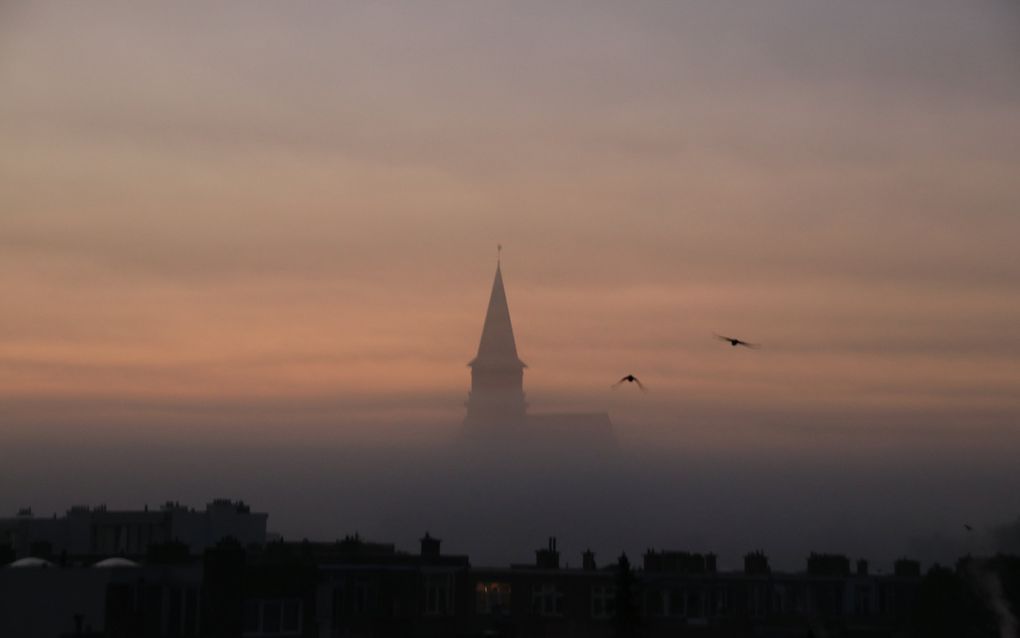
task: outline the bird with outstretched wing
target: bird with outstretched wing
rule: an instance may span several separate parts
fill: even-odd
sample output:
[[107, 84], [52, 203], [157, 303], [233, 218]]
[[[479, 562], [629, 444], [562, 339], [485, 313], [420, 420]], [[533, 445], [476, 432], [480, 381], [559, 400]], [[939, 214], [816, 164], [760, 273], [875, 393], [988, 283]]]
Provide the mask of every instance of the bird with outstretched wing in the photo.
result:
[[750, 343], [737, 338], [729, 337], [714, 333], [716, 338], [722, 341], [728, 342], [732, 347], [741, 346], [753, 349], [757, 349], [761, 347], [760, 344]]
[[633, 383], [637, 385], [643, 392], [647, 392], [647, 390], [637, 377], [632, 374], [628, 374], [620, 379], [620, 380], [611, 386], [614, 389], [624, 383]]

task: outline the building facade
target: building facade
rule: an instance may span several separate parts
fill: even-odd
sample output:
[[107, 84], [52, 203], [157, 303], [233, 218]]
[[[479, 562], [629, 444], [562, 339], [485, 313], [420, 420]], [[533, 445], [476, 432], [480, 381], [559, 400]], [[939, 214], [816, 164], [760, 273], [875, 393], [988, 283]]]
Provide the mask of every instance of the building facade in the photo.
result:
[[[891, 574], [871, 574], [862, 560], [852, 572], [845, 556], [811, 555], [803, 572], [774, 573], [760, 551], [746, 555], [742, 571], [718, 571], [714, 554], [649, 550], [633, 569], [625, 558], [599, 566], [592, 551], [583, 552], [578, 568], [564, 567], [554, 538], [535, 552], [535, 562], [501, 567], [473, 566], [467, 556], [442, 554], [439, 540], [426, 533], [417, 552], [401, 552], [391, 544], [368, 542], [356, 536], [332, 542], [273, 542], [245, 547], [232, 540], [220, 542], [199, 556], [181, 555], [169, 562], [116, 560], [62, 566], [28, 558], [0, 568], [0, 636], [104, 636], [109, 638], [188, 637], [251, 638], [280, 637], [303, 638], [499, 636], [504, 637], [717, 636], [915, 636], [923, 581], [918, 563], [902, 559]], [[1015, 561], [1002, 578], [1020, 575]]]

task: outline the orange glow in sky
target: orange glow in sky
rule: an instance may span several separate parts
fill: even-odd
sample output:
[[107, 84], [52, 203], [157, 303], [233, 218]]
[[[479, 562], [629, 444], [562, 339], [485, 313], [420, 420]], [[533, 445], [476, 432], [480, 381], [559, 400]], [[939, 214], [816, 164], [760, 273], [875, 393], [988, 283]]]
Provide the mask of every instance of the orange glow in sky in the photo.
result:
[[[26, 4], [0, 13], [0, 292], [0, 400], [12, 406], [8, 422], [67, 422], [63, 404], [74, 403], [77, 417], [103, 419], [112, 405], [190, 406], [334, 402], [329, 421], [414, 418], [458, 422], [500, 242], [508, 295], [532, 404], [610, 409], [619, 424], [684, 423], [695, 405], [699, 415], [757, 409], [803, 414], [866, 410], [869, 414], [982, 415], [1013, 423], [1020, 414], [1020, 196], [1018, 26], [1009, 8], [945, 2], [920, 25], [882, 4], [800, 11], [792, 20], [777, 8], [729, 11], [704, 5], [588, 6], [569, 14], [544, 5], [449, 5], [302, 7], [280, 4], [209, 8]], [[636, 373], [651, 389], [643, 404], [608, 387], [623, 374]], [[764, 343], [760, 351], [731, 350], [711, 337], [716, 331]]]

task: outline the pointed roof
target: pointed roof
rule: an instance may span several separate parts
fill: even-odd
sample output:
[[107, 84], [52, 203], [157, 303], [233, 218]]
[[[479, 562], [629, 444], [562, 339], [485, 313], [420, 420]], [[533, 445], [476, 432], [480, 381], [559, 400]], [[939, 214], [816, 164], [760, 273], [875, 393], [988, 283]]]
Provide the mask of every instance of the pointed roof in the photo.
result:
[[482, 365], [489, 367], [526, 366], [518, 356], [500, 267], [498, 263], [488, 306], [477, 356], [469, 365]]

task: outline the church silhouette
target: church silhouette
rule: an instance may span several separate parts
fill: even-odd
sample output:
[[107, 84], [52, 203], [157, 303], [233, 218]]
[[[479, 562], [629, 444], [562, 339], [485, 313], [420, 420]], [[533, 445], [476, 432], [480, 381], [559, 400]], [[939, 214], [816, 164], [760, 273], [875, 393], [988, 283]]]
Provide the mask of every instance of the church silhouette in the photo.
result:
[[529, 414], [523, 386], [524, 372], [527, 366], [518, 355], [501, 268], [498, 261], [477, 355], [468, 365], [471, 369], [471, 389], [469, 393], [463, 431], [466, 440], [481, 443], [540, 445], [551, 451], [570, 444], [575, 451], [582, 449], [593, 451], [614, 449], [616, 442], [608, 412]]

